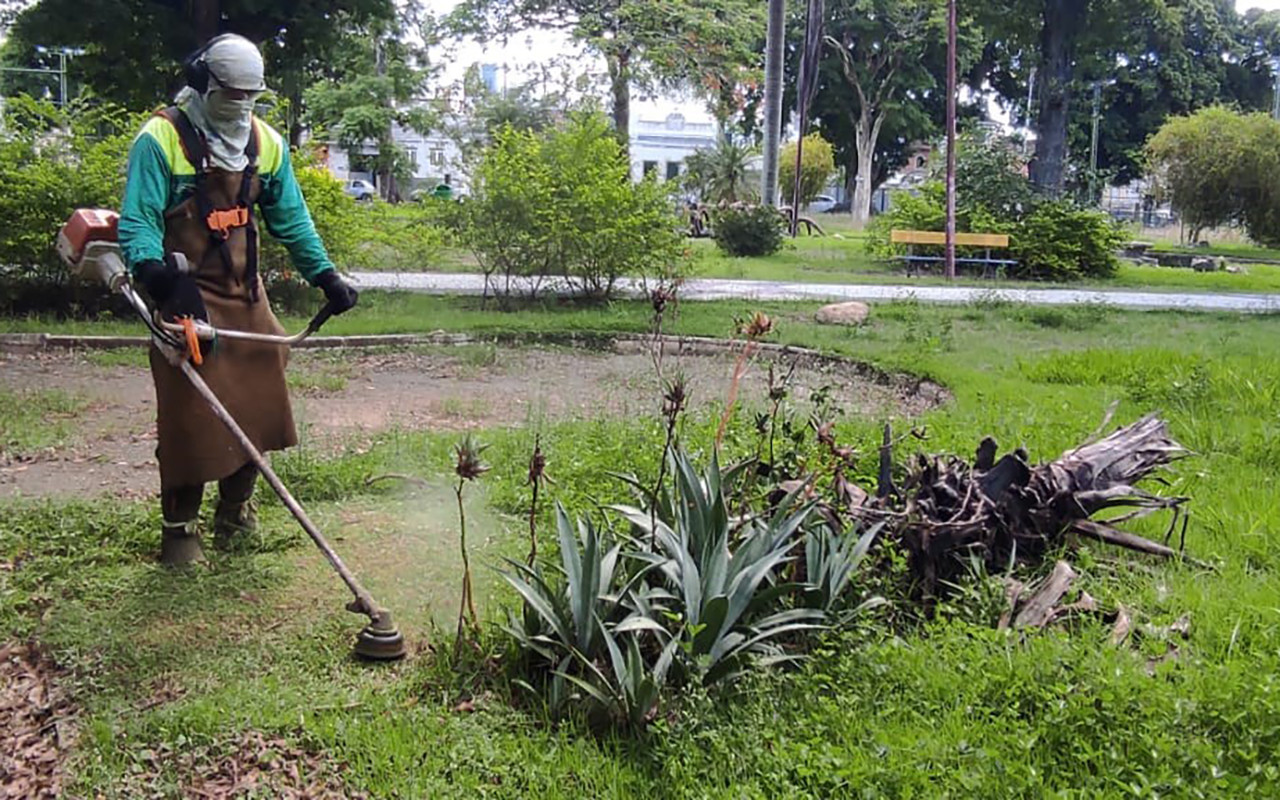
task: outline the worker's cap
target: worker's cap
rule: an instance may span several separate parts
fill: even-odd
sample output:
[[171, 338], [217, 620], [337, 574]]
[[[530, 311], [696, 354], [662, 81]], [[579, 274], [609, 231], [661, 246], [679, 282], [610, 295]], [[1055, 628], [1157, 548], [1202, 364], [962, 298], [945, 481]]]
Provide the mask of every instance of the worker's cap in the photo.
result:
[[253, 92], [260, 92], [266, 89], [263, 58], [258, 48], [250, 40], [235, 34], [227, 34], [217, 38], [210, 43], [201, 57], [207, 68], [210, 78], [208, 89], [225, 88]]

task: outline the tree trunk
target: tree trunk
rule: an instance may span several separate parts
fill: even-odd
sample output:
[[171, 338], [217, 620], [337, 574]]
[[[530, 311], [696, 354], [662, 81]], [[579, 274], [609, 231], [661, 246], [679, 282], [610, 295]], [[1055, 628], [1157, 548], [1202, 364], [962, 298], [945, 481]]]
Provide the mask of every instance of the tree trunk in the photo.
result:
[[785, 0], [769, 0], [765, 74], [763, 171], [761, 198], [764, 205], [775, 206], [778, 194], [778, 164], [781, 134], [782, 106], [782, 93], [785, 33]]
[[884, 117], [883, 113], [875, 112], [864, 106], [855, 130], [858, 169], [854, 197], [851, 206], [851, 212], [855, 222], [863, 224], [871, 218], [871, 199], [874, 182], [874, 152]]
[[1030, 165], [1030, 179], [1044, 191], [1055, 196], [1061, 193], [1064, 184], [1067, 155], [1067, 136], [1073, 52], [1078, 29], [1078, 18], [1084, 16], [1077, 0], [1045, 0], [1043, 25], [1041, 37], [1041, 83], [1036, 130], [1037, 138], [1034, 158]]
[[220, 9], [220, 0], [191, 0], [189, 12], [197, 42], [202, 44], [217, 35], [221, 16]]
[[631, 53], [626, 50], [606, 56], [610, 81], [612, 105], [612, 117], [616, 134], [626, 153], [629, 161], [630, 84], [629, 86], [630, 72], [629, 65]]

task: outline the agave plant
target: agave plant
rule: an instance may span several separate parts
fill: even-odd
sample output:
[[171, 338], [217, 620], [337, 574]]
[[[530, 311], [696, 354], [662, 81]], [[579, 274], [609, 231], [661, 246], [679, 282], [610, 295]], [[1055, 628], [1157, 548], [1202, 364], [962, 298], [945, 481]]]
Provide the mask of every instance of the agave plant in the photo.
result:
[[602, 626], [613, 623], [628, 631], [662, 627], [655, 622], [630, 619], [623, 601], [645, 575], [644, 567], [628, 579], [620, 568], [621, 545], [616, 543], [606, 549], [607, 543], [589, 519], [579, 520], [576, 527], [562, 506], [557, 503], [557, 523], [561, 560], [558, 579], [550, 579], [541, 569], [508, 559], [512, 571], [502, 573], [503, 577], [520, 595], [528, 611], [523, 629], [508, 625], [508, 630], [521, 645], [539, 654], [551, 663], [559, 663], [567, 656], [591, 660], [604, 656]]
[[662, 691], [666, 687], [668, 673], [681, 640], [669, 636], [652, 667], [645, 661], [640, 642], [640, 632], [624, 623], [611, 629], [601, 624], [601, 636], [609, 655], [608, 670], [591, 661], [582, 661], [586, 673], [582, 677], [557, 669], [556, 676], [576, 686], [596, 702], [599, 709], [612, 719], [634, 729], [642, 728], [653, 720], [659, 709]]
[[740, 523], [735, 533], [726, 502], [718, 460], [713, 453], [711, 466], [700, 474], [683, 451], [673, 454], [676, 489], [673, 524], [652, 518], [648, 512], [631, 506], [614, 506], [646, 537], [657, 541], [658, 551], [641, 554], [659, 573], [670, 600], [657, 602], [665, 611], [680, 616], [682, 667], [706, 686], [735, 679], [756, 659], [771, 663], [793, 658], [780, 647], [777, 640], [796, 631], [820, 627], [824, 616], [818, 608], [781, 608], [780, 598], [800, 590], [799, 586], [778, 582], [779, 569], [790, 560], [800, 538], [796, 535], [811, 513], [811, 504], [793, 509], [790, 500], [770, 519], [753, 518]]
[[885, 603], [883, 598], [873, 596], [851, 609], [846, 609], [845, 596], [853, 575], [885, 523], [881, 522], [872, 525], [857, 537], [837, 532], [824, 522], [810, 526], [805, 535], [804, 558], [806, 584], [803, 593], [805, 605], [822, 611], [832, 623], [842, 623], [857, 614]]

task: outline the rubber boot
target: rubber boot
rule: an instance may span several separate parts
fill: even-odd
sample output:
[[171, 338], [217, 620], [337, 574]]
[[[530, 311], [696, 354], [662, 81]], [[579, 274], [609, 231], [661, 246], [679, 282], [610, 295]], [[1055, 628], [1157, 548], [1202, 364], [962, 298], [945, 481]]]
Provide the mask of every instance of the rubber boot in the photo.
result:
[[162, 530], [160, 563], [169, 567], [179, 567], [205, 560], [196, 522], [195, 520], [184, 523], [174, 524], [164, 523]]
[[239, 503], [220, 501], [215, 511], [213, 526], [214, 536], [214, 546], [218, 549], [224, 551], [234, 550], [243, 545], [244, 541], [257, 532], [257, 521], [256, 510], [252, 501], [247, 500]]
[[233, 473], [219, 481], [219, 501], [215, 511], [213, 527], [215, 547], [225, 551], [239, 548], [257, 529], [256, 510], [252, 500], [258, 474], [257, 469], [253, 463], [246, 463]]

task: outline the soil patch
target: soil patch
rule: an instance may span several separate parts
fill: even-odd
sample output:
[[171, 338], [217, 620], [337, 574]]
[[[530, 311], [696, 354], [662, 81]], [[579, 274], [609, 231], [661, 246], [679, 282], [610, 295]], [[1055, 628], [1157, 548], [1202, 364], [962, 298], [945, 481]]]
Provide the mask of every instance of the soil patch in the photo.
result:
[[[322, 445], [388, 429], [464, 430], [568, 419], [657, 415], [660, 393], [650, 354], [642, 342], [619, 340], [611, 350], [490, 344], [386, 350], [297, 351], [292, 355], [290, 371], [295, 411], [303, 438]], [[58, 389], [86, 399], [88, 407], [72, 422], [76, 429], [65, 444], [16, 463], [0, 464], [0, 496], [151, 495], [158, 487], [155, 459], [154, 393], [146, 366], [98, 365], [83, 353], [44, 351], [29, 355], [0, 354], [0, 368], [7, 390]], [[945, 390], [927, 382], [886, 374], [855, 363], [771, 349], [756, 355], [739, 388], [739, 405], [745, 409], [764, 404], [768, 389], [768, 365], [776, 361], [779, 375], [792, 371], [791, 396], [800, 403], [822, 388], [849, 413], [891, 419], [917, 416], [947, 399]], [[664, 372], [685, 376], [692, 409], [719, 407], [728, 393], [737, 352], [708, 342], [697, 346], [671, 347], [664, 359]]]
[[74, 740], [76, 709], [59, 686], [60, 672], [37, 647], [13, 642], [0, 645], [0, 798], [33, 800], [62, 797], [63, 765]]

